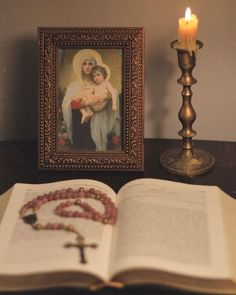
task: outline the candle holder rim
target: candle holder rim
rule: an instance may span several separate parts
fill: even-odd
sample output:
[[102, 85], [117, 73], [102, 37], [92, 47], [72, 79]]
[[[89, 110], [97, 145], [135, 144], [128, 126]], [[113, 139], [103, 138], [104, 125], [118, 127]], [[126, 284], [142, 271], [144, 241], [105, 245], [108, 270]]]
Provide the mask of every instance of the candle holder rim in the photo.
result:
[[[175, 45], [179, 44], [179, 41], [177, 40], [175, 40], [170, 43], [171, 47], [171, 48], [182, 51], [189, 51], [186, 49], [176, 48]], [[199, 40], [196, 40], [197, 49], [201, 49], [203, 46], [203, 42]]]

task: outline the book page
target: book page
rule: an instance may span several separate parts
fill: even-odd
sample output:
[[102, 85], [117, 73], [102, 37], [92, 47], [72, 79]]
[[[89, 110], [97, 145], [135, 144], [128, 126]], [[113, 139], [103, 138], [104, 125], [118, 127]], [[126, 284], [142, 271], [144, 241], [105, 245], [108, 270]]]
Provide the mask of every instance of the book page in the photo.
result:
[[[31, 225], [24, 223], [23, 219], [19, 217], [19, 211], [24, 204], [38, 196], [49, 192], [66, 188], [78, 189], [80, 186], [86, 189], [93, 188], [103, 191], [115, 202], [116, 196], [115, 192], [106, 185], [100, 182], [91, 180], [72, 180], [40, 185], [16, 184], [12, 194], [0, 227], [0, 275], [5, 275], [9, 274], [13, 275], [43, 272], [64, 271], [70, 271], [79, 270], [86, 273], [91, 273], [107, 280], [109, 250], [111, 246], [112, 226], [88, 219], [83, 218], [63, 217], [55, 215], [54, 210], [57, 205], [66, 200], [60, 200], [48, 202], [42, 206], [37, 214], [38, 222], [43, 224], [59, 222], [67, 225], [72, 224], [85, 238], [85, 244], [97, 243], [98, 247], [94, 249], [90, 247], [85, 248], [85, 257], [88, 263], [84, 264], [80, 264], [80, 250], [76, 247], [65, 248], [65, 244], [68, 243], [76, 244], [76, 234], [63, 230], [36, 230], [32, 229]], [[103, 214], [104, 208], [101, 202], [93, 199], [82, 199], [83, 202], [86, 202]], [[67, 210], [83, 210], [77, 206], [74, 208], [70, 208]]]
[[220, 199], [222, 207], [224, 223], [224, 228], [227, 239], [229, 252], [230, 257], [229, 258], [234, 280], [236, 283], [236, 229], [235, 231], [236, 225], [236, 200], [231, 197], [225, 193], [221, 190], [219, 191], [220, 195]]
[[197, 186], [152, 179], [139, 179], [126, 184], [119, 192], [117, 198], [119, 214], [118, 222], [114, 230], [111, 272], [112, 276], [126, 270], [135, 269], [150, 269], [208, 278], [219, 278], [229, 277], [230, 273], [219, 199], [218, 189], [214, 187]]

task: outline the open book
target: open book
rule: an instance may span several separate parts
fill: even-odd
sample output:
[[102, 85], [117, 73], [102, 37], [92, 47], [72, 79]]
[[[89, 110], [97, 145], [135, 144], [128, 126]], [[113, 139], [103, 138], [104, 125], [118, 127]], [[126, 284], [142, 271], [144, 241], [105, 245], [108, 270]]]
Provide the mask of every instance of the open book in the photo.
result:
[[[201, 292], [232, 294], [236, 294], [236, 201], [227, 195], [217, 187], [192, 185], [178, 183], [154, 179], [140, 179], [132, 181], [123, 186], [117, 194], [108, 186], [98, 181], [78, 179], [47, 184], [17, 184], [0, 197], [0, 291], [9, 290], [24, 290], [64, 286], [83, 287], [93, 287], [114, 282], [126, 285], [139, 284], [154, 284]], [[99, 247], [83, 249], [88, 263], [80, 263], [79, 251], [77, 247], [64, 248], [66, 242], [75, 242], [75, 237], [72, 232], [47, 230], [37, 231], [19, 217], [19, 211], [23, 204], [42, 194], [68, 187], [75, 189], [82, 187], [86, 189], [94, 188], [106, 193], [115, 203], [118, 209], [118, 217], [115, 225], [105, 224], [88, 219], [55, 216], [52, 205], [43, 207], [38, 217], [42, 221], [53, 221], [60, 218], [66, 223], [74, 224], [85, 237], [87, 243], [96, 243]], [[101, 209], [94, 199], [90, 205]]]

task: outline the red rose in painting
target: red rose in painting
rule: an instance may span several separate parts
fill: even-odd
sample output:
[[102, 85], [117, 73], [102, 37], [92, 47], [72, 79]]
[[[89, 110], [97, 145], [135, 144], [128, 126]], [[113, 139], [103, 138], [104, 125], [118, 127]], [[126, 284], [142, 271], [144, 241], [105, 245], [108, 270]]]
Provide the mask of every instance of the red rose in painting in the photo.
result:
[[114, 145], [119, 145], [120, 143], [120, 136], [116, 135], [114, 136], [113, 137], [112, 141]]
[[81, 101], [82, 100], [72, 100], [71, 105], [71, 109], [74, 110], [79, 109], [83, 107], [83, 105]]
[[59, 138], [59, 143], [58, 141], [59, 145], [65, 145], [65, 140], [61, 138], [60, 140]]

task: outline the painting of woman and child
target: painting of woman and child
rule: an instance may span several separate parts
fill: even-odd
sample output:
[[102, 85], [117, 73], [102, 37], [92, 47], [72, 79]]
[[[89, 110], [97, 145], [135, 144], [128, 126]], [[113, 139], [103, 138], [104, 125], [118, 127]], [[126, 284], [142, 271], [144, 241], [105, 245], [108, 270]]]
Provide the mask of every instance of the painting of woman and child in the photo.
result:
[[121, 151], [122, 147], [121, 136], [121, 126], [122, 82], [122, 49], [65, 49], [57, 48], [57, 63], [56, 67], [57, 73], [57, 139], [57, 147], [58, 151], [68, 152], [79, 151], [94, 151], [98, 152]]

